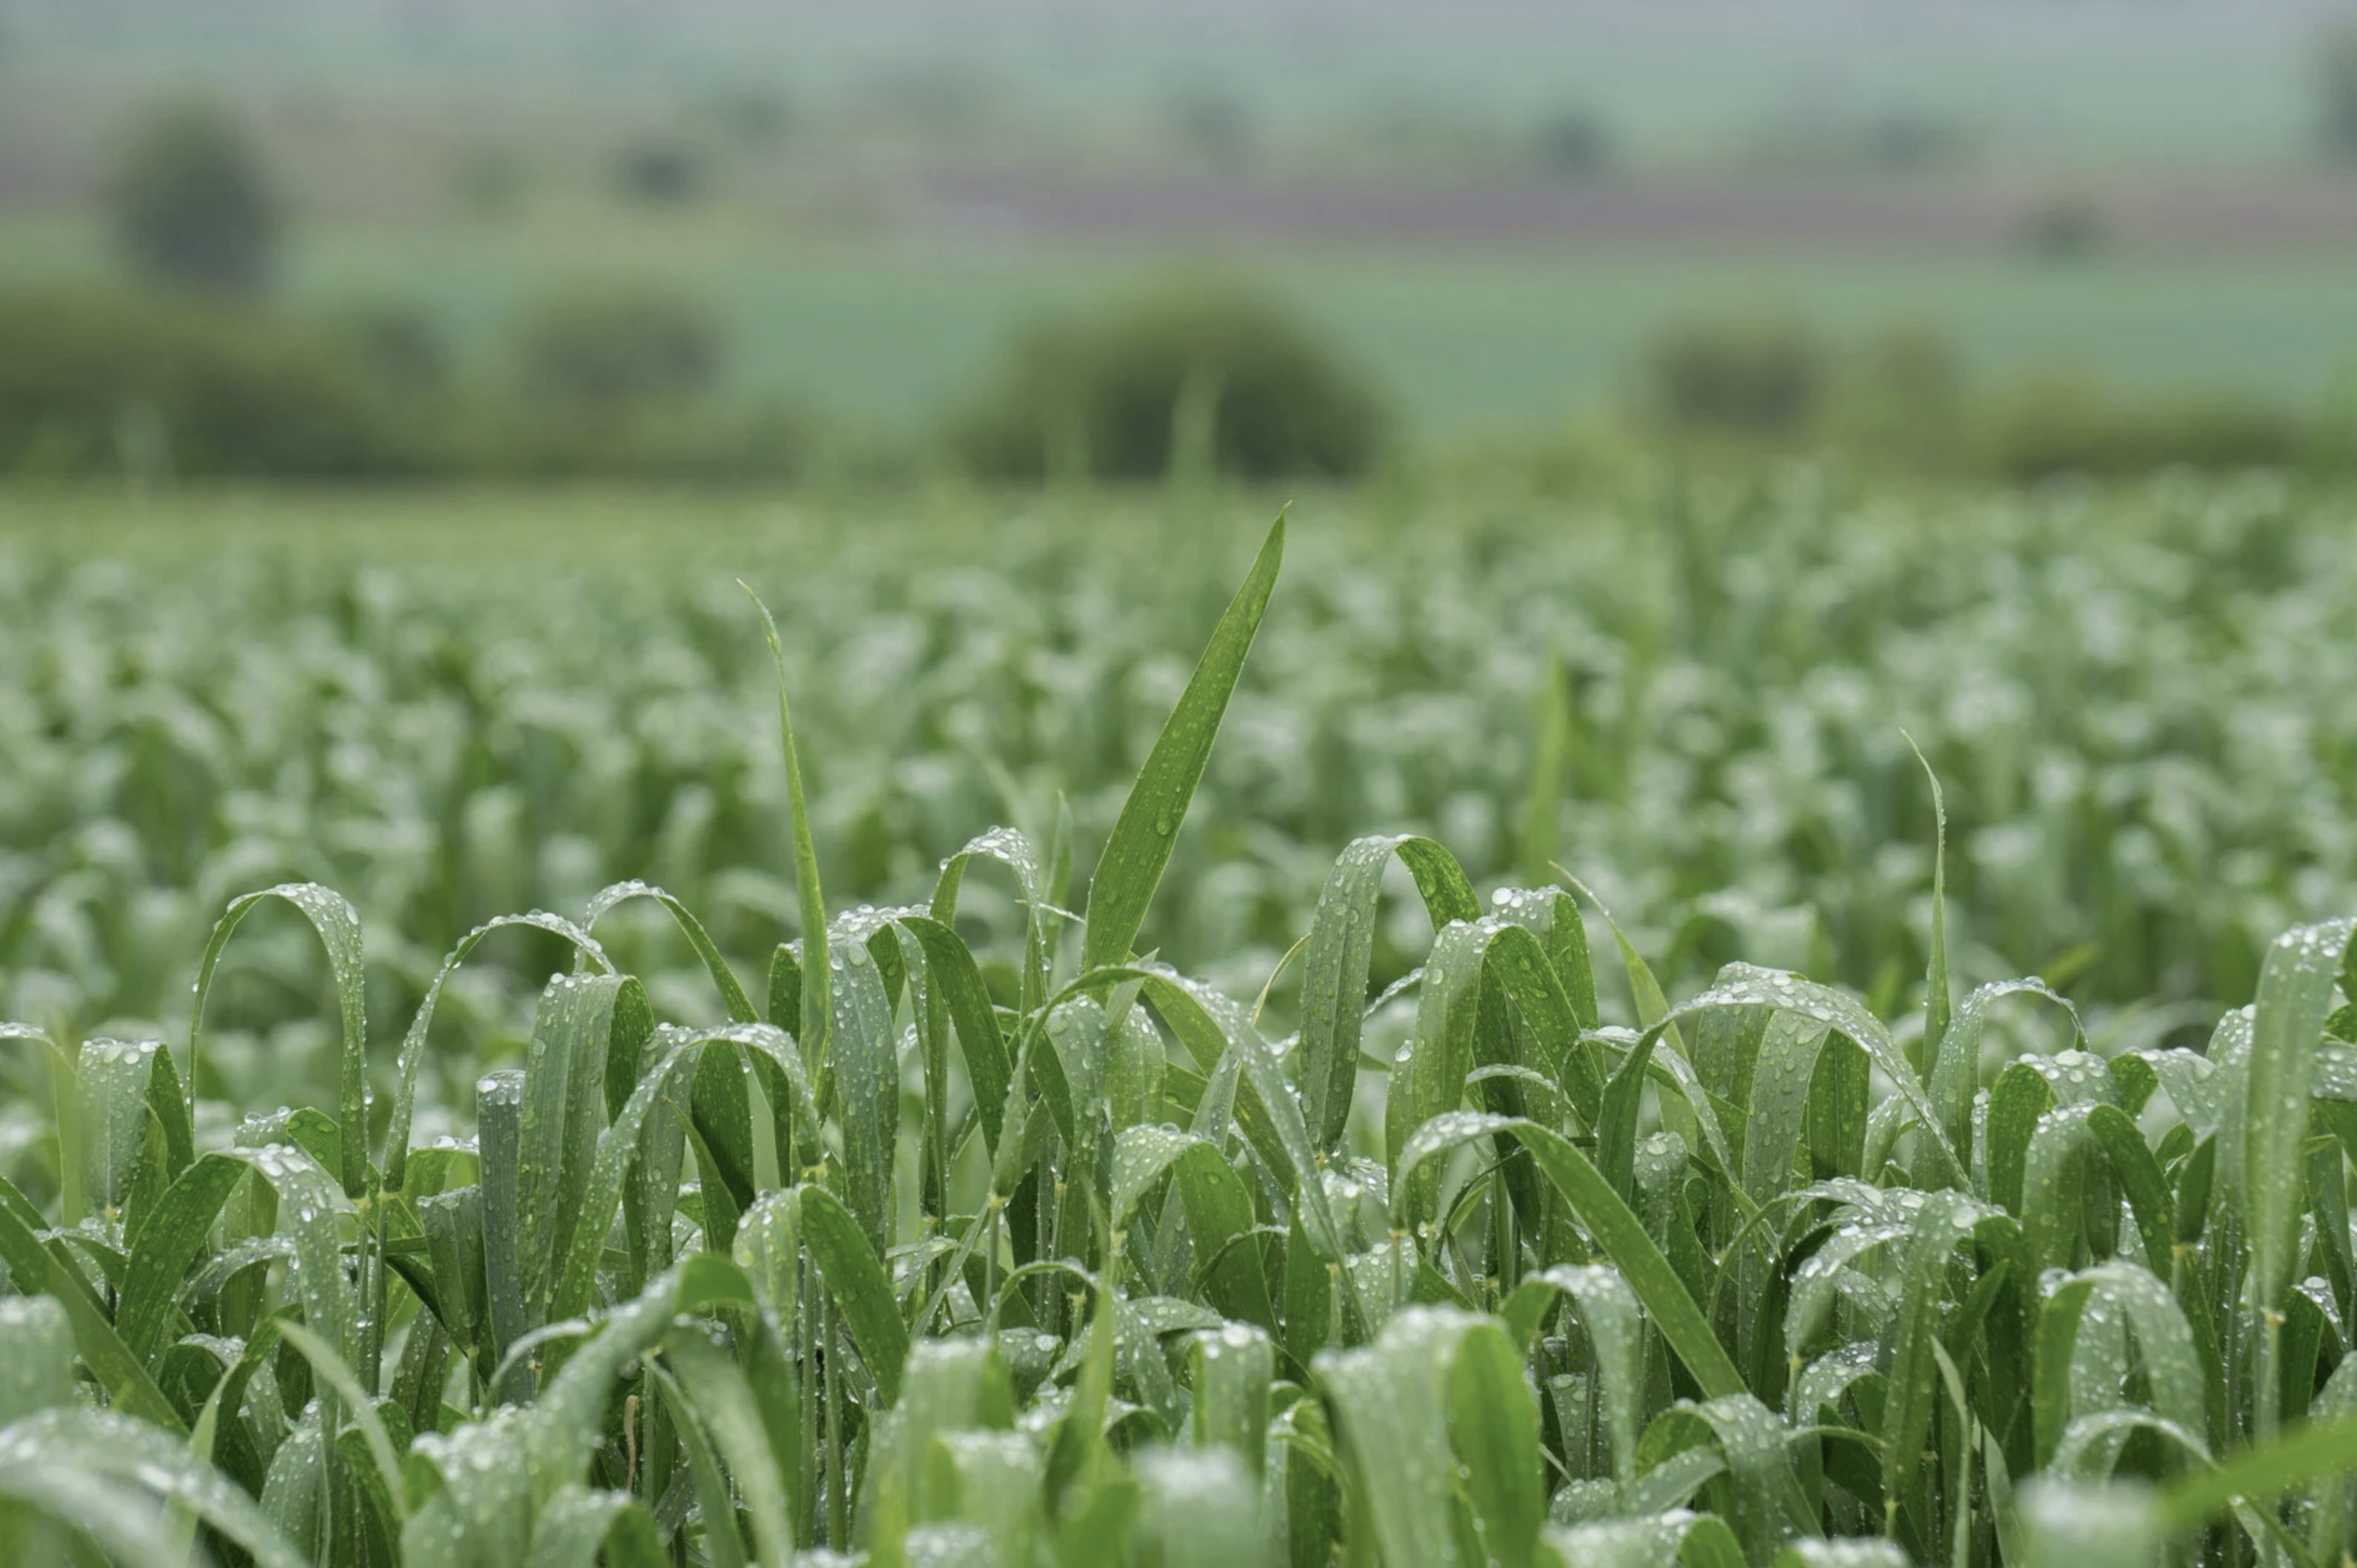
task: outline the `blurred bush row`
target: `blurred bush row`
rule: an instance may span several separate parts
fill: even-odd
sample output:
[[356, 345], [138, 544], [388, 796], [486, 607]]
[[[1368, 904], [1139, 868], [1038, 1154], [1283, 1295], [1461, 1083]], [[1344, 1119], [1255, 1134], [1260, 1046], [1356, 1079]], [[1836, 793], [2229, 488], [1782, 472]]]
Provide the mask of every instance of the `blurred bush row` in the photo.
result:
[[2245, 392], [2210, 391], [2128, 400], [2072, 371], [2048, 371], [1986, 391], [1971, 386], [1954, 348], [1937, 331], [1920, 326], [1895, 327], [1846, 349], [1836, 349], [1788, 317], [1755, 317], [1696, 320], [1675, 327], [1650, 345], [1641, 368], [1640, 401], [1645, 421], [1656, 433], [1690, 445], [1834, 448], [1892, 467], [2028, 481], [2067, 473], [2118, 476], [2177, 466], [2212, 470], [2280, 467], [2346, 456], [2350, 431], [2334, 432], [2333, 410], [2314, 418]]
[[[921, 440], [897, 449], [855, 439], [811, 407], [730, 394], [724, 333], [689, 301], [656, 294], [587, 294], [546, 301], [520, 323], [490, 372], [461, 376], [429, 317], [393, 306], [302, 319], [219, 294], [179, 290], [0, 294], [0, 477], [125, 476], [137, 482], [181, 476], [611, 478], [721, 482], [791, 482], [821, 468], [884, 478], [945, 463], [991, 481], [1349, 478], [1367, 474], [1394, 448], [1395, 424], [1368, 377], [1286, 306], [1230, 285], [1172, 288], [1040, 323], [1014, 339], [993, 373]], [[1889, 470], [2022, 481], [2059, 475], [2282, 467], [2346, 459], [2350, 421], [2227, 392], [2128, 400], [2085, 381], [2050, 374], [1988, 389], [1971, 385], [1952, 346], [1934, 330], [1901, 328], [1840, 348], [1778, 317], [1729, 317], [1677, 325], [1645, 346], [1608, 438], [1619, 447], [1737, 455], [1835, 449]], [[1544, 440], [1505, 449], [1502, 461], [1552, 462], [1555, 448]]]
[[[809, 408], [729, 397], [723, 332], [688, 301], [648, 293], [585, 294], [546, 301], [520, 325], [494, 374], [462, 379], [430, 319], [389, 306], [301, 321], [215, 291], [0, 293], [0, 473], [31, 478], [124, 472], [137, 479], [196, 474], [382, 478], [399, 476], [608, 477], [761, 481], [801, 478], [823, 446], [840, 459], [842, 435]], [[1282, 309], [1236, 291], [1200, 287], [1040, 327], [1014, 342], [996, 375], [940, 425], [933, 452], [991, 479], [1080, 477], [1137, 481], [1189, 472], [1346, 478], [1366, 472], [1383, 448], [1389, 416], [1366, 379]], [[850, 460], [885, 471], [913, 466], [920, 456], [865, 449]]]

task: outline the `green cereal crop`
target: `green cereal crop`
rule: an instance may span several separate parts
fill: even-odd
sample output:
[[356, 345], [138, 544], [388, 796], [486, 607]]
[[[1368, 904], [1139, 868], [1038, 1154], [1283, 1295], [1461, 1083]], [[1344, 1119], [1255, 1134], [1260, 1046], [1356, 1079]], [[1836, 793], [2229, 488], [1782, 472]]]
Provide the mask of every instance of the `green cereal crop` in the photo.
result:
[[[2061, 991], [2027, 978], [1956, 986], [1940, 788], [1919, 770], [1933, 890], [1921, 982], [1884, 1006], [1792, 971], [1733, 961], [1674, 993], [1567, 872], [1489, 893], [1435, 836], [1361, 837], [1343, 848], [1257, 1004], [1162, 960], [1156, 902], [1250, 656], [1280, 620], [1281, 518], [1183, 678], [1084, 877], [1069, 813], [1039, 838], [1000, 827], [968, 841], [909, 904], [845, 908], [821, 886], [823, 750], [794, 730], [795, 660], [770, 625], [782, 744], [781, 923], [797, 929], [754, 985], [686, 902], [640, 881], [467, 929], [426, 976], [398, 1044], [371, 1037], [363, 922], [343, 896], [301, 881], [233, 897], [198, 955], [184, 1034], [168, 1045], [0, 1027], [48, 1098], [0, 1189], [0, 1555], [11, 1562], [508, 1564], [1482, 1565], [2329, 1564], [2357, 1544], [2357, 1304], [2346, 1162], [2357, 1149], [2357, 920], [2298, 923], [2258, 948], [2250, 1004], [2224, 1012], [2204, 1049], [2118, 1038], [2098, 1055]], [[212, 1008], [245, 948], [299, 929], [326, 954], [331, 1107], [223, 1117]], [[525, 1041], [450, 1066], [435, 1022], [483, 944], [556, 960]], [[704, 982], [650, 985], [618, 957], [626, 907], [673, 924]], [[1429, 931], [1391, 996], [1372, 998], [1374, 954], [1413, 919]], [[1606, 1021], [1597, 955], [1625, 978], [1634, 1017]], [[1013, 914], [998, 940], [961, 908], [976, 893]], [[715, 608], [698, 635], [748, 636], [759, 615]], [[2061, 1048], [2008, 1056], [2025, 1015]]]

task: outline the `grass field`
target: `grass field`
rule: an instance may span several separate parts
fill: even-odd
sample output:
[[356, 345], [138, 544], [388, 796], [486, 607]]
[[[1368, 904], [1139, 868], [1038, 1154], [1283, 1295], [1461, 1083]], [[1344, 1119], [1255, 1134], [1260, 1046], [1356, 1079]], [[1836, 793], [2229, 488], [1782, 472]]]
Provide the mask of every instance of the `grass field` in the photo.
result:
[[1398, 490], [1260, 496], [929, 493], [720, 499], [637, 494], [14, 491], [1, 497], [0, 1068], [0, 1557], [24, 1563], [669, 1565], [1899, 1568], [2346, 1563], [2357, 1502], [2357, 1281], [2346, 1162], [2357, 1149], [2357, 729], [2352, 496], [2266, 478], [2023, 495], [1863, 492], [1796, 467], [1746, 479], [1655, 473], [1582, 502]]

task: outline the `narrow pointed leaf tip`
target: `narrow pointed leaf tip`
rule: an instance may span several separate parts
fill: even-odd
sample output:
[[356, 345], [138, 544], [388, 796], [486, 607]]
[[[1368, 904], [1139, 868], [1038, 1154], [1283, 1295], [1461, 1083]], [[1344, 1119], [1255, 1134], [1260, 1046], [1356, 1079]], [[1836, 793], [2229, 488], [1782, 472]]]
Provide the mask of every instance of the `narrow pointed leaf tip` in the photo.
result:
[[[748, 584], [738, 578], [738, 584], [759, 610], [776, 673], [783, 763], [788, 785], [802, 943], [800, 1017], [791, 1022], [808, 1061], [822, 1060], [831, 1019], [830, 974], [825, 908], [806, 797], [791, 717], [786, 669], [775, 620], [766, 604]], [[783, 1028], [790, 1021], [771, 1020]]]
[[1088, 970], [1119, 962], [1128, 957], [1152, 897], [1172, 854], [1178, 832], [1208, 761], [1219, 728], [1273, 590], [1282, 559], [1286, 521], [1281, 512], [1265, 537], [1255, 562], [1224, 613], [1180, 699], [1162, 729], [1123, 808], [1091, 879], [1082, 961]]

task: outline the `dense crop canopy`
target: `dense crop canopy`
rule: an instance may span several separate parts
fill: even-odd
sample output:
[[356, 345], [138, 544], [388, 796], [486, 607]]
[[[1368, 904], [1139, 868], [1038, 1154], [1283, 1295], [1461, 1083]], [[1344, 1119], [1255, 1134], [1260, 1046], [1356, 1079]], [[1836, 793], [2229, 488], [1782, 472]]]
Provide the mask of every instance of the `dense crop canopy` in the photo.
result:
[[[750, 989], [684, 903], [639, 883], [600, 892], [578, 917], [516, 916], [564, 952], [521, 1054], [473, 1085], [470, 1137], [414, 1138], [433, 1010], [490, 927], [450, 952], [392, 1060], [371, 1060], [361, 919], [338, 894], [303, 883], [233, 901], [202, 954], [187, 1036], [177, 1047], [5, 1029], [55, 1086], [38, 1195], [0, 1183], [0, 1531], [8, 1559], [365, 1564], [994, 1564], [1580, 1565], [2331, 1563], [2357, 1542], [2357, 1298], [2346, 1164], [2357, 1143], [2357, 981], [2349, 920], [2296, 927], [2266, 949], [2252, 1005], [2227, 1013], [2206, 1049], [2085, 1049], [2068, 1003], [2029, 980], [1953, 995], [1937, 919], [1919, 1030], [1797, 973], [1735, 963], [1675, 1004], [1616, 929], [1638, 1026], [1605, 1024], [1581, 903], [1555, 885], [1479, 898], [1459, 863], [1430, 838], [1364, 839], [1344, 849], [1302, 934], [1298, 1033], [1266, 1038], [1264, 1012], [1136, 950], [1279, 570], [1280, 521], [1183, 686], [1073, 912], [1064, 903], [1071, 846], [996, 829], [947, 862], [925, 904], [828, 911], [786, 709], [787, 843], [804, 923]], [[251, 913], [290, 903], [326, 950], [339, 1048], [335, 1105], [221, 1122], [208, 1097], [209, 1003]], [[1396, 1058], [1367, 1054], [1371, 942], [1391, 862], [1405, 865], [1432, 932]], [[600, 922], [634, 900], [666, 911], [707, 972], [701, 1013], [675, 1018], [608, 950]], [[1011, 876], [1025, 925], [1012, 962], [978, 958], [958, 910], [969, 880]], [[1993, 1020], [2035, 1007], [2058, 1017], [2071, 1047], [1998, 1062]]]

